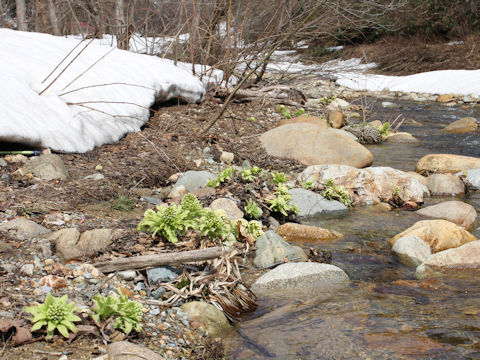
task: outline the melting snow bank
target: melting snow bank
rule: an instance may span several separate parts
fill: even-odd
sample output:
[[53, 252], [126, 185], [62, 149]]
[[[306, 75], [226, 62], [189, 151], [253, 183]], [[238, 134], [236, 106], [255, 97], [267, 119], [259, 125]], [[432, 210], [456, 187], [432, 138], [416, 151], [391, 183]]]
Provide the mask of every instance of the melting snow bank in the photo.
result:
[[[205, 93], [203, 84], [188, 72], [177, 67], [170, 61], [111, 48], [92, 43], [85, 48], [89, 41], [85, 41], [75, 48], [79, 41], [45, 34], [0, 29], [0, 66], [2, 70], [0, 77], [0, 141], [17, 142], [50, 148], [57, 151], [70, 152], [85, 152], [103, 144], [116, 141], [128, 132], [138, 131], [143, 124], [148, 121], [150, 114], [149, 107], [156, 102], [162, 102], [177, 97], [192, 102], [202, 101]], [[72, 51], [67, 59], [49, 76], [55, 67]]]
[[480, 96], [480, 70], [440, 70], [415, 74], [406, 76], [389, 76], [368, 74], [352, 73], [340, 73], [335, 76], [337, 84], [356, 90], [385, 91], [411, 92], [439, 94], [456, 94]]

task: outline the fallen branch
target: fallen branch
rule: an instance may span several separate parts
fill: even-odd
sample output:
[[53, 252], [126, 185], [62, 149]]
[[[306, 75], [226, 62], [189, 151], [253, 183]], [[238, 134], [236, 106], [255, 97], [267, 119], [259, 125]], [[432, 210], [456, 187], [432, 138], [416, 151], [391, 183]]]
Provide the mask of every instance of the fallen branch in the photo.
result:
[[124, 270], [141, 269], [149, 267], [171, 265], [190, 262], [202, 261], [217, 258], [222, 256], [224, 252], [221, 246], [203, 249], [172, 253], [139, 256], [116, 259], [109, 261], [102, 262], [91, 264], [104, 273], [119, 271]]
[[[305, 95], [300, 91], [292, 88], [288, 86], [279, 85], [256, 89], [240, 89], [234, 94], [233, 98], [239, 100], [247, 100], [247, 101], [260, 98], [260, 99], [279, 100], [276, 102], [286, 102], [286, 105], [290, 105], [293, 103], [296, 105], [300, 105], [306, 101]], [[222, 98], [228, 97], [227, 96], [234, 91], [231, 89], [220, 89], [216, 95]]]

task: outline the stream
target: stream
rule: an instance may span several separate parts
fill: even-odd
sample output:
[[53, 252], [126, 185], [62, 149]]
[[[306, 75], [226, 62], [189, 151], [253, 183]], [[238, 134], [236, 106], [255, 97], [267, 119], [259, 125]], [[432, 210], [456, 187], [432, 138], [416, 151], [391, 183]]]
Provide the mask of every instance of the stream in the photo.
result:
[[[353, 208], [347, 213], [313, 218], [304, 223], [342, 232], [346, 237], [335, 241], [301, 245], [321, 247], [332, 252], [332, 263], [346, 271], [352, 281], [349, 285], [334, 291], [315, 289], [309, 294], [302, 294], [285, 292], [258, 299], [258, 310], [244, 318], [224, 340], [227, 356], [233, 359], [480, 359], [480, 277], [460, 273], [454, 278], [443, 277], [419, 281], [414, 278], [415, 269], [402, 266], [392, 254], [386, 240], [404, 230], [423, 218], [413, 212], [395, 209], [389, 212], [373, 207]], [[448, 124], [463, 117], [470, 116], [480, 119], [480, 107], [464, 108], [459, 106], [449, 107], [434, 103], [396, 102], [398, 108], [382, 108], [378, 100], [376, 116], [370, 120], [392, 120], [400, 113], [407, 119], [414, 119], [424, 126], [401, 125], [400, 131], [407, 131], [422, 141], [423, 145], [408, 145], [386, 144], [367, 146], [375, 158], [373, 166], [387, 166], [406, 171], [414, 171], [416, 163], [422, 156], [432, 153], [448, 153], [480, 157], [480, 138], [477, 134], [449, 135], [441, 134], [440, 130]], [[480, 211], [480, 192], [478, 191], [462, 199]], [[425, 206], [453, 199], [442, 197], [430, 197], [425, 200]], [[480, 227], [472, 233], [480, 239]]]

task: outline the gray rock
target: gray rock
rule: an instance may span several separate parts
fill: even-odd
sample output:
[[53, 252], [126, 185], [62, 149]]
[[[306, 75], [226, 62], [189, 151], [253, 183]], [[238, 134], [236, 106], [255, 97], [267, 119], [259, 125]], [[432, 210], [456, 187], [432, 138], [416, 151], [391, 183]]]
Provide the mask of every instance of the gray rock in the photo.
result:
[[42, 292], [40, 293], [47, 295], [45, 294], [51, 293], [53, 292], [53, 288], [49, 286], [40, 286], [39, 289]]
[[476, 190], [480, 189], [480, 167], [471, 170], [467, 170], [460, 172], [457, 173], [456, 176], [460, 176], [464, 177], [464, 182], [473, 189]]
[[294, 289], [299, 290], [311, 289], [320, 287], [324, 289], [344, 284], [349, 281], [348, 275], [341, 269], [333, 265], [328, 264], [300, 262], [301, 263], [286, 263], [281, 265], [261, 276], [252, 286], [253, 290], [259, 292], [266, 290]]
[[156, 268], [148, 269], [147, 272], [147, 277], [150, 285], [156, 285], [156, 284], [164, 282], [171, 281], [177, 278], [179, 274], [178, 274], [171, 269], [173, 268], [165, 267], [158, 267]]
[[6, 232], [13, 233], [16, 237], [20, 239], [24, 239], [36, 237], [45, 234], [49, 232], [49, 230], [42, 226], [30, 220], [23, 218], [17, 218], [1, 225], [0, 226], [0, 232]]
[[127, 341], [117, 341], [109, 344], [107, 348], [109, 360], [143, 360], [147, 359], [150, 360], [160, 360], [164, 359], [163, 357], [149, 349], [143, 346], [136, 345]]
[[143, 196], [143, 199], [149, 203], [153, 205], [159, 205], [161, 201], [159, 198], [147, 196]]
[[215, 211], [217, 210], [221, 210], [225, 211], [228, 220], [234, 221], [235, 220], [242, 219], [244, 215], [244, 213], [238, 208], [237, 204], [233, 200], [226, 198], [220, 198], [213, 201], [212, 202], [209, 207], [213, 210]]
[[124, 271], [119, 271], [117, 275], [120, 278], [124, 280], [131, 281], [132, 281], [135, 279], [136, 275], [136, 271], [132, 270], [126, 270]]
[[166, 293], [166, 289], [162, 286], [160, 286], [160, 287], [153, 291], [152, 292], [151, 294], [153, 298], [157, 300], [161, 299], [164, 294]]
[[7, 166], [7, 162], [2, 158], [0, 158], [0, 167], [4, 167]]
[[347, 211], [348, 209], [345, 205], [338, 201], [334, 200], [328, 200], [319, 194], [312, 191], [300, 188], [289, 189], [289, 192], [292, 197], [291, 202], [297, 206], [299, 210], [298, 217], [309, 217], [318, 215], [324, 213], [340, 211]]
[[29, 160], [23, 168], [24, 173], [31, 173], [35, 176], [44, 180], [61, 179], [63, 180], [68, 178], [68, 172], [62, 160], [58, 155], [52, 154], [46, 154]]
[[256, 267], [261, 268], [269, 266], [282, 261], [286, 258], [292, 261], [295, 260], [299, 260], [306, 261], [308, 258], [304, 252], [300, 247], [290, 245], [280, 236], [273, 231], [269, 230], [259, 237], [256, 242], [257, 249], [254, 263]]
[[210, 304], [204, 302], [198, 301], [192, 301], [184, 304], [180, 307], [183, 312], [188, 315], [190, 321], [194, 320], [200, 322], [204, 324], [206, 329], [209, 336], [215, 336], [231, 328], [231, 326], [223, 312], [218, 309], [214, 306]]
[[416, 267], [423, 263], [428, 257], [432, 254], [430, 246], [417, 236], [406, 236], [398, 239], [392, 248], [392, 250], [396, 255], [401, 263], [409, 267]]
[[191, 171], [191, 170], [182, 174], [176, 183], [174, 187], [175, 188], [179, 186], [183, 185], [188, 192], [191, 192], [205, 187], [208, 180], [215, 178], [213, 174], [208, 171]]

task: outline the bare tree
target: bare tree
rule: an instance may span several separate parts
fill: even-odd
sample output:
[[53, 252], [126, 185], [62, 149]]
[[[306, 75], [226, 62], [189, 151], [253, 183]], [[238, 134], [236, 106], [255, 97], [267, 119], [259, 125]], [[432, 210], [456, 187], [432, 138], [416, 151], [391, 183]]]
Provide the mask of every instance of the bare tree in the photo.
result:
[[53, 0], [48, 0], [48, 12], [51, 25], [53, 34], [56, 35], [60, 35], [60, 29], [58, 19], [57, 17], [55, 5]]
[[23, 31], [28, 31], [28, 26], [26, 16], [26, 11], [25, 0], [16, 0], [16, 6], [17, 22], [17, 26], [18, 30]]

